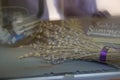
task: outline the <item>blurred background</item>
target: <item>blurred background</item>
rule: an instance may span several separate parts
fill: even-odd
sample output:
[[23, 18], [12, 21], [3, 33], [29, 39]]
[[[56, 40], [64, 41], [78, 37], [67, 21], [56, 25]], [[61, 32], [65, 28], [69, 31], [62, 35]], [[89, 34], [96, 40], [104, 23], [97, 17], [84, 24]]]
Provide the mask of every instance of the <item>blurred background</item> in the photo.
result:
[[[2, 5], [5, 6], [17, 6], [27, 8], [29, 10], [30, 14], [40, 15], [44, 14], [44, 16], [47, 16], [50, 12], [54, 12], [55, 9], [56, 7], [57, 8], [56, 11], [57, 9], [57, 14], [55, 15], [53, 16], [57, 16], [56, 15], [59, 14], [62, 16], [91, 16], [91, 15], [99, 12], [99, 11], [104, 13], [104, 11], [107, 11], [110, 15], [115, 16], [116, 16], [120, 15], [120, 4], [119, 6], [120, 1], [118, 0], [50, 0], [52, 1], [44, 0], [26, 0], [22, 1], [18, 0], [2, 0]], [[51, 2], [55, 3], [53, 4], [55, 8], [52, 8], [50, 4], [47, 4], [47, 2]]]

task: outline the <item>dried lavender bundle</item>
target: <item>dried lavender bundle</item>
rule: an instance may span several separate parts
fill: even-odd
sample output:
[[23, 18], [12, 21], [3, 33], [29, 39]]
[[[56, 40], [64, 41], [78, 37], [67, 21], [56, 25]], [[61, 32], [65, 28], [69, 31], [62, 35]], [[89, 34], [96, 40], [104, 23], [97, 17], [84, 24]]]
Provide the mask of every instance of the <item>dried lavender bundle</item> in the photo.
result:
[[[119, 57], [119, 49], [115, 50], [117, 49], [113, 48], [113, 44], [118, 44], [120, 43], [118, 35], [117, 36], [109, 37], [111, 36], [109, 30], [109, 28], [99, 27], [97, 23], [94, 24], [94, 21], [90, 22], [87, 22], [86, 20], [86, 24], [82, 23], [83, 21], [79, 19], [77, 19], [73, 18], [75, 19], [70, 19], [62, 21], [41, 21], [39, 24], [39, 28], [38, 26], [35, 30], [35, 33], [30, 36], [35, 38], [34, 39], [34, 41], [28, 46], [33, 48], [33, 52], [31, 52], [22, 56], [19, 57], [20, 59], [30, 57], [39, 57], [43, 58], [46, 62], [55, 64], [63, 62], [69, 59], [88, 59], [101, 60], [100, 58], [102, 53], [100, 52], [105, 48], [110, 48], [110, 50], [105, 53], [107, 63], [108, 62], [112, 62], [116, 61], [116, 55], [119, 61], [120, 57]], [[113, 29], [113, 28], [114, 27], [110, 28]], [[103, 54], [102, 56], [104, 57]], [[104, 31], [104, 35], [103, 33]], [[119, 62], [118, 63], [119, 65]]]

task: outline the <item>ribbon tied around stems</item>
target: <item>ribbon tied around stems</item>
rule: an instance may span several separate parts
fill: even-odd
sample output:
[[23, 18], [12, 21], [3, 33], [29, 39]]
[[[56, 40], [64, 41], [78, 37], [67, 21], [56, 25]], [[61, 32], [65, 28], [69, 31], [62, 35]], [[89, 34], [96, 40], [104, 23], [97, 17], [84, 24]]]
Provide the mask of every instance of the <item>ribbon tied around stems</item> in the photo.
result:
[[103, 62], [105, 62], [107, 58], [107, 54], [110, 48], [116, 49], [116, 50], [120, 49], [120, 48], [113, 47], [105, 46], [104, 46], [101, 51], [100, 53], [100, 57], [99, 60]]

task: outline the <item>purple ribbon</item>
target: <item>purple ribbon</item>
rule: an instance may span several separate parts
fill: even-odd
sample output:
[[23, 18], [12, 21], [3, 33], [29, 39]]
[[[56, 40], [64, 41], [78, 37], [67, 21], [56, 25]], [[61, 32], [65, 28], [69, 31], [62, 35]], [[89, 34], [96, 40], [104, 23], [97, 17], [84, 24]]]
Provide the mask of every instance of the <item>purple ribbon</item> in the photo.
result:
[[109, 49], [106, 45], [105, 48], [104, 46], [100, 53], [100, 61], [101, 61], [105, 62], [107, 57], [107, 54]]
[[100, 54], [100, 59], [99, 60], [103, 62], [105, 62], [107, 57], [107, 55], [109, 48], [112, 48], [117, 50], [118, 48], [120, 51], [120, 48], [112, 47], [104, 46], [101, 51]]

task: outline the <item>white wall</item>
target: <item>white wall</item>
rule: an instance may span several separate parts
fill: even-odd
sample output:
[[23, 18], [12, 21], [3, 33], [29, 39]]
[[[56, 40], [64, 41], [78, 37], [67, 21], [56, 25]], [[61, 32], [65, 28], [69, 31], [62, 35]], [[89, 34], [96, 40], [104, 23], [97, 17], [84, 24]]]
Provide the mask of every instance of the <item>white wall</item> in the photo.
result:
[[108, 10], [109, 13], [114, 16], [116, 15], [120, 15], [120, 0], [96, 0], [98, 9], [101, 11], [104, 10]]
[[49, 20], [60, 20], [64, 18], [63, 15], [62, 13], [61, 15], [61, 11], [58, 5], [59, 5], [58, 2], [60, 0], [44, 0], [45, 3], [44, 8], [45, 6], [44, 13], [44, 14], [42, 18], [45, 19], [47, 15], [45, 14], [49, 14], [48, 15]]

